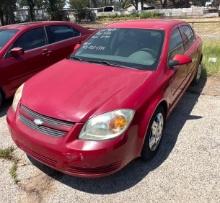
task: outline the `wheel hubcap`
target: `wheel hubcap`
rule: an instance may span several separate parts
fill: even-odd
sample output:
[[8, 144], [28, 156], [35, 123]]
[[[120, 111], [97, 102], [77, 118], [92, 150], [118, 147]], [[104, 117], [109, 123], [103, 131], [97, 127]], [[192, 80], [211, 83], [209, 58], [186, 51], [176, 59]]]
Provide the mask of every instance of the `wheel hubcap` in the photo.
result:
[[199, 64], [197, 72], [196, 79], [198, 81], [200, 79], [202, 70], [202, 66], [203, 65]]
[[149, 147], [151, 151], [155, 151], [157, 148], [160, 142], [162, 136], [164, 124], [164, 120], [163, 115], [162, 113], [158, 113], [155, 117], [154, 121], [152, 122], [150, 135], [149, 138]]

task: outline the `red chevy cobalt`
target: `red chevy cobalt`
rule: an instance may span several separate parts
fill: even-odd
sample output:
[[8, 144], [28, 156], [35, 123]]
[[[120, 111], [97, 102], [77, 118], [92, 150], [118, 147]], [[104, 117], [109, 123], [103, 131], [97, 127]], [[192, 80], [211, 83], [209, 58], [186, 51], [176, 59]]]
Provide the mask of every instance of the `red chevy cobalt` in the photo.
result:
[[189, 24], [181, 21], [171, 20], [139, 20], [113, 24], [97, 32], [79, 47], [75, 51], [69, 59], [63, 60], [38, 74], [28, 81], [17, 90], [12, 107], [8, 111], [7, 119], [14, 142], [31, 157], [55, 169], [74, 176], [91, 177], [97, 177], [109, 175], [121, 169], [134, 159], [141, 156], [145, 161], [153, 157], [157, 151], [162, 137], [166, 119], [192, 81], [198, 81], [201, 75], [202, 45], [201, 39], [197, 36]]
[[35, 23], [30, 23], [11, 25], [0, 27], [0, 106], [4, 99], [12, 96], [18, 87], [31, 76], [52, 64], [69, 56], [72, 52], [75, 45], [89, 36], [92, 32], [92, 31], [72, 23], [68, 22], [33, 22]]

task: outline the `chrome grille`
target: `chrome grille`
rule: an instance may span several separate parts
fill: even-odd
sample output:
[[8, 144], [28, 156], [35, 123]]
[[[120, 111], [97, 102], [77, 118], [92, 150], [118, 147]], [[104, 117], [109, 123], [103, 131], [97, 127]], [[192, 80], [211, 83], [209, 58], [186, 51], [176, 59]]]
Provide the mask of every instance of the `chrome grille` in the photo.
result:
[[57, 119], [51, 118], [47, 116], [44, 116], [31, 110], [23, 105], [21, 105], [20, 108], [21, 111], [23, 111], [29, 115], [35, 118], [36, 119], [41, 119], [43, 121], [49, 123], [47, 124], [55, 125], [59, 125], [71, 127], [73, 126], [73, 123], [65, 121], [62, 121]]
[[44, 134], [55, 136], [64, 136], [65, 134], [65, 132], [53, 129], [43, 126], [38, 126], [31, 121], [26, 118], [22, 115], [20, 115], [20, 119], [23, 123], [24, 124], [32, 129], [39, 131]]
[[[32, 129], [40, 132], [46, 135], [53, 136], [57, 137], [64, 136], [70, 131], [74, 124], [70, 122], [51, 118], [47, 116], [42, 115], [33, 111], [26, 107], [22, 105], [21, 104], [19, 114], [19, 118], [22, 123], [28, 127]], [[38, 125], [34, 122], [36, 119], [40, 119], [42, 121], [42, 125]]]

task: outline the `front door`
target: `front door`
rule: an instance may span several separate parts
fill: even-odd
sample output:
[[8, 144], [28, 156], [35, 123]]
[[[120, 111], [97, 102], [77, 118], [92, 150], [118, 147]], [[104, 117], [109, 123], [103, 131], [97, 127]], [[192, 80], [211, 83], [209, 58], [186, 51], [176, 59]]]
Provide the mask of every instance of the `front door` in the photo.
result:
[[28, 31], [24, 33], [16, 40], [11, 49], [17, 47], [23, 48], [24, 54], [18, 57], [14, 57], [10, 55], [10, 49], [1, 62], [1, 74], [4, 78], [4, 84], [2, 84], [3, 88], [9, 95], [5, 96], [11, 96], [18, 87], [29, 78], [35, 74], [35, 73], [40, 71], [48, 66], [48, 62], [47, 55], [44, 54], [44, 50], [47, 45], [45, 32], [44, 28], [35, 28], [35, 29]]

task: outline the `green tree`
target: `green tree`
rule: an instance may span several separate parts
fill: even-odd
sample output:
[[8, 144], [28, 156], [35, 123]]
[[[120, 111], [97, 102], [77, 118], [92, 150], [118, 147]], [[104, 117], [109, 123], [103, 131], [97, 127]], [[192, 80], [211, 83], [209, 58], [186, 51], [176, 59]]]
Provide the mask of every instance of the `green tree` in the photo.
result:
[[27, 6], [29, 11], [29, 19], [30, 21], [34, 21], [35, 19], [35, 8], [39, 9], [43, 8], [44, 2], [44, 0], [19, 0], [18, 3], [20, 7]]
[[[89, 0], [91, 5], [89, 6], [94, 7], [95, 7], [95, 8], [99, 6], [97, 0]], [[85, 0], [81, 0], [83, 1]]]
[[0, 0], [0, 17], [1, 25], [3, 25], [15, 23], [15, 17], [14, 12], [16, 9], [16, 0]]
[[86, 12], [87, 12], [85, 8], [90, 7], [90, 3], [92, 3], [88, 0], [70, 0], [69, 2], [72, 9], [75, 9], [77, 12], [77, 21], [81, 21], [81, 20], [86, 18]]
[[51, 20], [63, 20], [64, 16], [65, 18], [64, 14], [63, 9], [65, 5], [66, 0], [45, 0], [45, 4]]
[[69, 1], [71, 8], [78, 10], [81, 10], [85, 8], [91, 6], [89, 4], [89, 0], [71, 0]]
[[190, 5], [189, 0], [171, 0], [172, 4], [173, 4], [174, 8], [181, 8], [186, 7], [190, 7]]
[[125, 8], [131, 3], [130, 0], [119, 0], [119, 2], [121, 6], [121, 8], [125, 9], [123, 8]]
[[135, 8], [137, 10], [138, 10], [138, 6], [139, 0], [131, 0], [131, 2]]
[[167, 6], [168, 1], [166, 0], [160, 0], [160, 3], [162, 8], [166, 8]]

